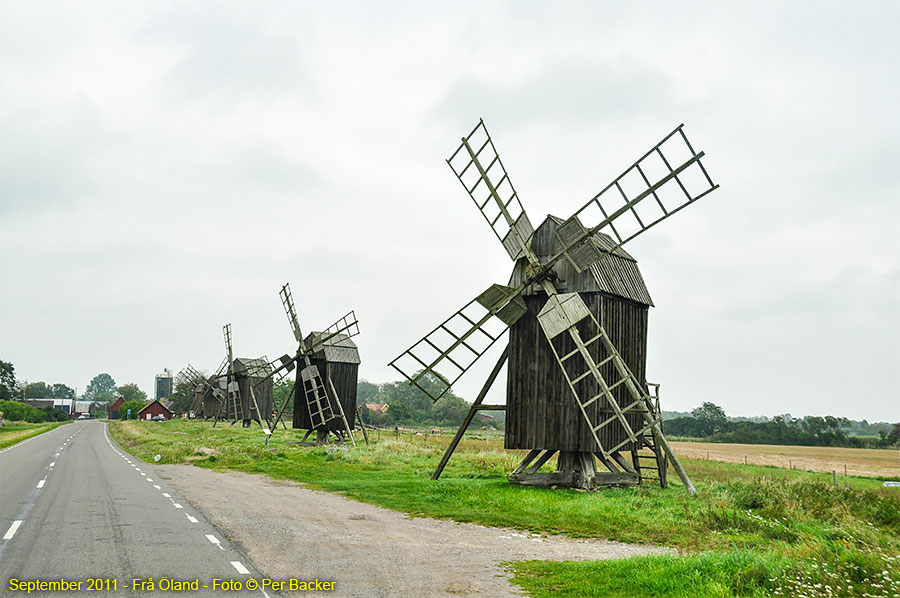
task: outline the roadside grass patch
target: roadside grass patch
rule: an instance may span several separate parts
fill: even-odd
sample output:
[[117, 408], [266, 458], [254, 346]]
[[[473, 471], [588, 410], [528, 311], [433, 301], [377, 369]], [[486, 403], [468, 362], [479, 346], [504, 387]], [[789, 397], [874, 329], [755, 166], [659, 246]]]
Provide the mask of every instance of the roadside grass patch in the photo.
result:
[[28, 422], [7, 422], [7, 425], [0, 427], [0, 450], [27, 439], [44, 433], [66, 424], [73, 423], [71, 421], [55, 422], [27, 423]]
[[533, 562], [508, 564], [516, 582], [534, 596], [823, 596], [900, 596], [900, 497], [894, 488], [883, 488], [877, 479], [848, 478], [851, 488], [833, 486], [829, 475], [701, 460], [682, 460], [701, 494], [691, 499], [675, 480], [666, 491], [654, 486], [603, 489], [593, 493], [520, 487], [506, 482], [506, 476], [522, 458], [518, 452], [499, 450], [494, 441], [464, 441], [439, 482], [429, 478], [448, 441], [385, 434], [373, 445], [306, 447], [297, 445], [303, 431], [277, 430], [267, 450], [260, 430], [188, 421], [151, 422], [123, 421], [110, 424], [111, 435], [126, 449], [147, 461], [160, 454], [162, 463], [188, 463], [207, 468], [263, 474], [410, 514], [553, 534], [675, 547], [682, 555], [644, 557], [604, 562]]

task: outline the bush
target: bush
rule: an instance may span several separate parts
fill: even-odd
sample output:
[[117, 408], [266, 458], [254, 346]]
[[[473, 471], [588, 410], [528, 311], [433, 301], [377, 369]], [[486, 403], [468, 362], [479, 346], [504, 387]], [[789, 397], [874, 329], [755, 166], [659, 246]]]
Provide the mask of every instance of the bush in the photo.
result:
[[47, 421], [47, 415], [44, 410], [33, 407], [21, 402], [9, 401], [0, 401], [0, 409], [4, 414], [4, 418], [8, 421], [24, 421], [30, 423], [38, 423]]
[[[147, 404], [142, 401], [127, 401], [120, 406], [119, 411], [121, 419], [137, 419], [137, 412]], [[129, 408], [132, 412], [128, 415]]]

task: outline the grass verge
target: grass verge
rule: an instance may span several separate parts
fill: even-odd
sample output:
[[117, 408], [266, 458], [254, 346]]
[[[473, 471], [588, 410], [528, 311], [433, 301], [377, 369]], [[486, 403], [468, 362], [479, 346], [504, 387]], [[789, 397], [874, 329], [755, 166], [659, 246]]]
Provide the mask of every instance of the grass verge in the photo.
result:
[[8, 422], [6, 426], [0, 427], [0, 449], [2, 449], [32, 437], [36, 436], [54, 429], [59, 426], [71, 423], [71, 421], [65, 421], [63, 422], [47, 422], [37, 423], [15, 422]]
[[292, 480], [416, 516], [426, 516], [548, 533], [673, 546], [688, 556], [640, 557], [618, 561], [575, 563], [530, 562], [509, 564], [515, 581], [535, 596], [680, 596], [829, 595], [900, 595], [900, 501], [894, 488], [881, 488], [878, 479], [842, 478], [850, 487], [832, 486], [830, 476], [768, 467], [684, 460], [701, 495], [690, 499], [677, 484], [665, 491], [652, 487], [601, 490], [593, 493], [526, 488], [507, 484], [505, 477], [521, 457], [517, 453], [504, 451], [487, 441], [464, 441], [441, 480], [428, 479], [448, 440], [384, 437], [370, 447], [298, 447], [299, 431], [278, 431], [267, 451], [259, 430], [181, 421], [160, 423], [128, 421], [110, 425], [115, 440], [144, 460], [161, 454], [161, 463], [187, 463], [219, 470], [229, 469]]

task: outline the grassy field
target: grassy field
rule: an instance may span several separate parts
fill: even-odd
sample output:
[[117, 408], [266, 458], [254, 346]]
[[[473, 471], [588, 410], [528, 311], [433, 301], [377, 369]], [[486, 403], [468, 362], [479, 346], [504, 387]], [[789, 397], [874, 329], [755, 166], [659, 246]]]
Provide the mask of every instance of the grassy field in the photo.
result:
[[71, 421], [63, 422], [49, 422], [37, 423], [15, 422], [7, 422], [7, 425], [0, 427], [0, 449], [2, 449], [22, 441], [26, 439], [49, 431], [61, 425], [71, 423]]
[[897, 596], [900, 592], [900, 502], [896, 489], [882, 488], [878, 479], [855, 477], [843, 479], [838, 487], [831, 486], [831, 475], [690, 459], [683, 459], [701, 495], [691, 499], [676, 482], [666, 492], [655, 487], [606, 489], [594, 493], [524, 488], [506, 483], [506, 476], [521, 456], [497, 449], [495, 440], [465, 440], [439, 482], [428, 479], [448, 439], [384, 434], [371, 447], [299, 447], [300, 432], [278, 430], [267, 451], [259, 430], [181, 421], [158, 423], [128, 421], [111, 424], [112, 436], [128, 450], [147, 460], [160, 453], [162, 463], [187, 463], [217, 469], [230, 469], [288, 479], [417, 516], [428, 516], [546, 533], [665, 545], [678, 548], [681, 556], [647, 557], [601, 562], [529, 562], [508, 564], [516, 582], [534, 596], [768, 596], [772, 595]]
[[900, 451], [893, 449], [860, 449], [856, 448], [766, 445], [670, 441], [673, 447], [679, 455], [700, 459], [734, 463], [743, 463], [745, 458], [749, 464], [770, 465], [783, 468], [789, 468], [827, 473], [836, 472], [842, 476], [846, 470], [847, 475], [889, 477], [900, 480]]

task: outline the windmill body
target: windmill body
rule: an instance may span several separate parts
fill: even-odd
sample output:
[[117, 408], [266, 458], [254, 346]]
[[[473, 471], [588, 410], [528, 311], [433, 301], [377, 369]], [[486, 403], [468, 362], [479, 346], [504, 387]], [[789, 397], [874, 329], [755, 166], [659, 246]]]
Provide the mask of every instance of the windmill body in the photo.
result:
[[273, 409], [273, 385], [271, 377], [272, 368], [265, 356], [260, 358], [236, 358], [233, 365], [234, 383], [238, 386], [240, 401], [239, 412], [243, 420], [270, 421]]
[[[525, 289], [522, 294], [528, 313], [511, 325], [509, 334], [505, 448], [594, 452], [596, 443], [587, 423], [572, 395], [536, 317], [547, 301], [547, 293], [537, 285]], [[606, 330], [627, 365], [641, 383], [645, 384], [648, 311], [652, 301], [634, 258], [620, 248], [593, 268], [578, 272], [566, 261], [557, 262], [553, 267], [559, 292], [578, 292], [593, 315]], [[561, 249], [554, 233], [563, 220], [550, 215], [535, 231], [531, 246], [542, 263]], [[600, 440], [604, 446], [614, 446], [627, 439], [626, 431], [617, 421], [600, 430]], [[591, 422], [612, 411], [604, 399], [587, 406]], [[508, 286], [515, 287], [525, 280], [526, 260], [518, 260]], [[593, 397], [599, 390], [594, 380], [588, 377], [576, 385], [580, 394]], [[630, 402], [630, 396], [623, 385], [611, 392], [622, 408]], [[624, 414], [632, 430], [641, 428], [642, 414], [631, 412]], [[613, 365], [608, 363], [600, 368], [605, 380], [614, 378]], [[603, 246], [613, 247], [612, 240], [599, 232], [595, 239]], [[592, 349], [594, 360], [599, 363], [606, 357], [597, 344]], [[571, 338], [559, 340], [565, 353], [575, 348]]]
[[[339, 401], [346, 418], [346, 423], [339, 417], [334, 418], [324, 424], [324, 429], [330, 432], [342, 433], [348, 425], [352, 430], [355, 424], [358, 372], [360, 361], [358, 348], [350, 338], [342, 334], [332, 337], [326, 345], [320, 342], [323, 333], [312, 333], [305, 338], [305, 345], [319, 349], [309, 355], [310, 364], [316, 367], [321, 377], [331, 383], [324, 385], [330, 402], [334, 405]], [[300, 369], [298, 367], [294, 401], [293, 424], [294, 429], [314, 429], [310, 413], [303, 391]], [[337, 396], [331, 389], [332, 384]]]

